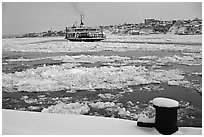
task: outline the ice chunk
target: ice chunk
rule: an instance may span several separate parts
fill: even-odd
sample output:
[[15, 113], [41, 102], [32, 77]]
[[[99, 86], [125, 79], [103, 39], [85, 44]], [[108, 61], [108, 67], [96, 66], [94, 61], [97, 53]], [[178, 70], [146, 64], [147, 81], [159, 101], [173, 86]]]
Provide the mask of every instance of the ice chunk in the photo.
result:
[[22, 58], [14, 59], [9, 59], [5, 61], [13, 62], [17, 62], [30, 61], [34, 61], [41, 60], [49, 58], [50, 57], [40, 58], [28, 58], [20, 57]]
[[109, 62], [122, 61], [131, 59], [127, 57], [113, 56], [99, 56], [83, 55], [79, 55], [77, 56], [62, 56], [52, 57], [52, 60], [62, 60], [64, 62], [76, 62], [74, 63], [80, 62], [78, 63], [83, 62], [93, 63], [98, 62]]
[[24, 101], [29, 104], [33, 103], [37, 103], [38, 100], [36, 99], [31, 99], [33, 98], [29, 99], [25, 99]]
[[123, 107], [124, 108], [119, 108], [118, 113], [118, 115], [123, 116], [130, 116], [132, 114], [128, 111], [125, 111], [127, 110]]
[[175, 85], [173, 86], [183, 85], [190, 84], [190, 82], [188, 81], [168, 81], [168, 85]]
[[42, 111], [42, 112], [47, 113], [55, 113], [70, 114], [86, 114], [90, 109], [88, 105], [86, 104], [81, 104], [77, 102], [75, 103], [66, 104], [64, 103], [60, 103], [56, 105], [48, 107], [49, 108], [44, 108]]
[[115, 103], [113, 102], [98, 102], [96, 103], [91, 103], [89, 104], [91, 107], [101, 109], [114, 107], [115, 105]]
[[140, 89], [143, 90], [150, 92], [151, 91], [160, 91], [165, 89], [160, 87], [161, 86], [152, 85], [148, 85], [143, 87]]
[[39, 85], [39, 86], [43, 85], [56, 84], [56, 81], [49, 80], [45, 80], [33, 79], [25, 79], [20, 81], [16, 84], [14, 85], [19, 86], [26, 84], [33, 85]]
[[47, 91], [51, 90], [52, 91], [62, 89], [60, 90], [64, 89], [64, 87], [57, 84], [57, 81], [42, 79], [44, 80], [36, 79], [21, 79], [23, 80], [18, 80], [20, 81], [13, 85], [19, 90], [17, 91], [26, 91], [30, 92], [41, 91]]
[[116, 96], [109, 93], [105, 93], [107, 94], [99, 94], [98, 96], [104, 99], [112, 99], [116, 97]]
[[68, 93], [76, 93], [76, 90], [72, 89], [65, 91]]
[[143, 56], [138, 58], [140, 59], [153, 60], [157, 59], [159, 57], [157, 56]]
[[128, 88], [124, 89], [125, 92], [130, 93], [134, 91], [132, 88]]
[[162, 63], [164, 64], [171, 63], [175, 63], [185, 65], [190, 65], [188, 66], [193, 65], [200, 65], [202, 64], [202, 60], [198, 58], [195, 56], [182, 56], [174, 55], [174, 56], [159, 58], [156, 62], [156, 64]]
[[181, 75], [182, 73], [181, 71], [174, 69], [170, 70], [157, 70], [150, 72], [150, 78], [152, 78], [157, 81], [167, 82], [171, 80], [180, 80], [184, 78], [185, 77]]
[[134, 106], [134, 103], [132, 101], [129, 101], [128, 100], [127, 105], [132, 106]]
[[146, 123], [155, 123], [155, 117], [151, 118], [150, 118], [145, 115], [140, 115], [137, 121], [139, 122]]
[[81, 75], [87, 72], [84, 71], [84, 70], [76, 68], [72, 69], [70, 71], [71, 74], [81, 74]]
[[[135, 66], [107, 67], [91, 68], [80, 67], [70, 68], [66, 68], [62, 65], [58, 66], [47, 66], [39, 67], [36, 69], [31, 69], [21, 72], [17, 72], [13, 74], [4, 74], [4, 72], [2, 76], [3, 88], [14, 88], [20, 91], [27, 91], [31, 92], [38, 91], [54, 91], [65, 90], [69, 91], [80, 90], [91, 90], [99, 88], [109, 89], [126, 88], [130, 85], [138, 85], [145, 84], [166, 82], [175, 80], [180, 81], [184, 78], [181, 71], [176, 69], [166, 70], [149, 70], [142, 66], [137, 67]], [[132, 92], [132, 90], [129, 91]]]
[[20, 98], [23, 100], [30, 98], [29, 97], [25, 95]]
[[35, 111], [40, 109], [40, 107], [38, 106], [29, 106], [28, 109], [34, 111], [35, 109]]
[[191, 74], [198, 76], [202, 76], [202, 72], [195, 72]]

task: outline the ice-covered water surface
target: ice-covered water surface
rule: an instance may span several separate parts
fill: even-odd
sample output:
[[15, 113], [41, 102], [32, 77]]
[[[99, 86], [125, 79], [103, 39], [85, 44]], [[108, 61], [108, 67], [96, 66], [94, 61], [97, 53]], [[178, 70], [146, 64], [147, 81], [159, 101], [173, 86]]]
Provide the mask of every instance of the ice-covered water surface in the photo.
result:
[[[154, 110], [152, 107], [151, 101], [154, 97], [161, 96], [169, 97], [177, 99], [180, 103], [182, 107], [179, 111], [179, 124], [183, 126], [201, 126], [202, 122], [201, 117], [202, 112], [201, 108], [202, 80], [202, 47], [198, 45], [181, 45], [147, 44], [103, 43], [104, 42], [88, 43], [76, 43], [60, 41], [41, 42], [35, 39], [30, 41], [26, 40], [18, 43], [16, 38], [13, 42], [7, 41], [5, 45], [3, 40], [4, 50], [17, 51], [21, 52], [9, 52], [12, 53], [21, 53], [22, 50], [27, 56], [9, 57], [4, 59], [3, 69], [5, 65], [7, 68], [3, 70], [2, 76], [3, 96], [3, 108], [34, 111], [40, 111], [54, 113], [70, 113], [92, 115], [112, 117], [137, 120], [138, 116], [144, 114], [150, 117], [154, 116]], [[14, 67], [10, 74], [10, 69], [13, 64], [28, 65], [25, 69], [16, 71]]]
[[93, 43], [87, 42], [76, 42], [58, 41], [42, 42], [44, 41], [39, 39], [39, 40], [35, 42], [34, 43], [32, 39], [25, 39], [24, 43], [18, 42], [22, 40], [20, 39], [4, 39], [3, 42], [3, 50], [10, 51], [32, 52], [81, 52], [108, 51], [125, 51], [130, 50], [151, 51], [159, 50], [168, 51], [182, 51], [197, 52], [201, 52], [201, 45], [194, 45], [193, 47], [190, 45], [185, 45], [165, 44], [147, 44], [127, 43], [111, 43], [97, 42]]
[[60, 66], [48, 66], [40, 67], [36, 69], [30, 69], [26, 71], [18, 72], [11, 74], [5, 74], [3, 73], [2, 77], [2, 81], [3, 87], [9, 92], [22, 91], [33, 92], [48, 91], [71, 90], [80, 90], [103, 89], [111, 89], [124, 88], [130, 85], [137, 85], [155, 83], [160, 83], [172, 81], [177, 81], [181, 82], [184, 80], [184, 76], [182, 76], [182, 72], [176, 69], [168, 70], [163, 70], [161, 69], [157, 70], [153, 70], [147, 69], [143, 66], [137, 67], [133, 66], [109, 67], [90, 68], [80, 67], [69, 68], [73, 65], [68, 64], [64, 64]]
[[124, 41], [141, 42], [164, 42], [181, 43], [202, 43], [202, 36], [200, 35], [180, 35], [168, 34], [164, 35], [156, 34], [154, 35], [130, 35], [126, 36], [122, 35], [121, 36], [115, 35], [109, 35], [107, 36], [109, 41]]

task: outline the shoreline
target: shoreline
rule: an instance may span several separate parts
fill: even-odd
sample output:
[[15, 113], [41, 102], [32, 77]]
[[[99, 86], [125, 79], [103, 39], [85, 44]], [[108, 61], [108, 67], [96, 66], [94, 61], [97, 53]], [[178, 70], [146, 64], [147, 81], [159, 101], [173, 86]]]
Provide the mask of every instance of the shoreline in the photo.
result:
[[[202, 47], [202, 40], [187, 41], [190, 39], [180, 41], [180, 39], [191, 37], [191, 36], [196, 38], [197, 39], [202, 39], [202, 35], [180, 35], [162, 34], [158, 34], [156, 35], [134, 35], [128, 36], [128, 35], [123, 37], [116, 35], [109, 35], [108, 34], [107, 39], [97, 42], [93, 42], [96, 43], [101, 43], [99, 42], [106, 43], [130, 43], [147, 44], [167, 44], [184, 45], [201, 45]], [[33, 37], [35, 38], [30, 37], [26, 37], [24, 38], [14, 38], [17, 39], [39, 39], [38, 41], [34, 41], [29, 43], [30, 44], [34, 44], [52, 42], [72, 42], [62, 37]], [[4, 40], [10, 40], [8, 39], [1, 39]], [[151, 41], [148, 40], [151, 39]], [[179, 38], [179, 42], [178, 40]], [[77, 41], [76, 43], [78, 43]]]
[[189, 42], [191, 43], [187, 42], [156, 42], [142, 41], [115, 41], [105, 40], [101, 42], [114, 43], [131, 43], [146, 44], [168, 44], [183, 45], [201, 45], [202, 47], [202, 43], [192, 42], [194, 43]]

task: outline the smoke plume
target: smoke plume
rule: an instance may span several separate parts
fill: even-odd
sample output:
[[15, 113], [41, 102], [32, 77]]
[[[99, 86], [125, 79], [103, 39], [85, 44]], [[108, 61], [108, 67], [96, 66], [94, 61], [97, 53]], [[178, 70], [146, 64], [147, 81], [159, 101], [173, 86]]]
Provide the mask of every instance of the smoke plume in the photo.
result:
[[78, 15], [83, 15], [84, 17], [84, 11], [77, 2], [71, 2], [69, 3], [74, 10], [74, 12]]

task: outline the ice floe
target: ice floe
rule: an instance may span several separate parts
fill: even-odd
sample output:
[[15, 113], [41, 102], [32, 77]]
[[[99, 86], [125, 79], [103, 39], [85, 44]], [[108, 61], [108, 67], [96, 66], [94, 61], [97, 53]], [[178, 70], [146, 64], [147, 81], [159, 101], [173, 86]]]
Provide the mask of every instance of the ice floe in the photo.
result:
[[28, 109], [32, 111], [39, 110], [41, 108], [38, 106], [29, 106]]
[[155, 117], [153, 118], [149, 118], [145, 115], [140, 115], [137, 121], [137, 122], [150, 123], [155, 123]]
[[104, 94], [99, 94], [98, 96], [103, 99], [113, 99], [117, 96], [110, 94], [112, 93], [108, 93]]
[[107, 111], [107, 113], [110, 113], [110, 115], [114, 115], [116, 114], [121, 117], [123, 118], [127, 117], [137, 119], [138, 117], [138, 115], [130, 112], [131, 111], [126, 110], [126, 108], [125, 107], [121, 107], [120, 103], [108, 102], [98, 102], [94, 103], [90, 103], [89, 105], [94, 108], [97, 109], [103, 109]]
[[148, 92], [157, 91], [161, 91], [165, 89], [158, 85], [146, 85], [148, 86], [141, 87], [140, 90]]
[[60, 103], [56, 105], [51, 106], [47, 108], [45, 108], [41, 111], [44, 113], [54, 113], [69, 114], [86, 114], [90, 109], [88, 105], [86, 104], [81, 104], [77, 102], [75, 103], [66, 104], [64, 103]]
[[24, 101], [29, 104], [33, 103], [37, 103], [38, 100], [36, 99], [31, 99], [33, 98], [29, 99], [25, 99]]
[[[108, 51], [106, 50], [113, 51], [123, 51], [132, 50], [151, 51], [159, 50], [172, 51], [182, 51], [188, 52], [186, 51], [193, 52], [202, 52], [202, 48], [199, 44], [199, 46], [193, 45], [194, 46], [189, 45], [181, 46], [183, 45], [165, 44], [146, 44], [126, 43], [109, 43], [99, 42], [95, 43], [81, 42], [71, 42], [59, 41], [55, 42], [53, 41], [42, 43], [40, 43], [41, 40], [35, 39], [26, 39], [22, 42], [21, 43], [22, 39], [9, 39], [11, 40], [5, 39], [7, 40], [3, 40], [3, 49], [9, 51], [14, 51], [33, 52], [72, 52], [99, 51]], [[33, 43], [29, 41], [33, 41], [37, 43]], [[40, 41], [38, 42], [36, 42], [36, 41]]]
[[143, 59], [152, 60], [158, 59], [158, 56], [142, 56], [140, 57], [139, 58], [139, 59]]
[[194, 72], [191, 74], [198, 76], [202, 76], [202, 72]]
[[169, 56], [161, 58], [159, 58], [156, 62], [156, 64], [160, 63], [159, 64], [163, 63], [164, 64], [171, 63], [175, 63], [185, 65], [191, 66], [194, 65], [202, 65], [202, 60], [200, 59], [194, 58], [196, 57], [188, 56], [181, 56], [176, 55], [172, 56]]
[[168, 81], [168, 85], [172, 85], [176, 86], [181, 85], [186, 85], [191, 83], [188, 81]]
[[73, 62], [77, 63], [82, 62], [92, 63], [101, 62], [109, 62], [122, 61], [131, 59], [127, 57], [113, 56], [99, 56], [83, 55], [79, 55], [77, 56], [62, 56], [52, 57], [52, 60], [61, 60], [63, 62]]
[[[80, 90], [101, 89], [99, 88], [108, 89], [126, 88], [129, 85], [138, 85], [145, 84], [166, 82], [176, 80], [180, 80], [185, 79], [181, 71], [176, 69], [166, 70], [149, 70], [142, 66], [137, 67], [135, 66], [110, 67], [90, 68], [80, 67], [70, 68], [66, 68], [62, 65], [63, 66], [47, 66], [39, 67], [36, 69], [31, 69], [21, 72], [16, 72], [12, 74], [4, 74], [3, 72], [2, 79], [2, 87], [9, 89], [15, 89], [18, 91], [22, 91], [35, 92], [44, 91], [75, 90]], [[9, 92], [13, 92], [12, 90]]]
[[91, 103], [89, 104], [91, 107], [101, 109], [114, 107], [115, 105], [115, 103], [113, 102], [98, 102], [96, 103]]
[[111, 41], [116, 41], [121, 42], [119, 41], [138, 42], [166, 42], [166, 41], [174, 43], [174, 42], [181, 43], [200, 43], [201, 45], [202, 41], [202, 36], [200, 35], [179, 35], [167, 34], [163, 35], [158, 34], [154, 35], [108, 35], [107, 33], [108, 40]]
[[[127, 108], [121, 106], [120, 103], [108, 102], [98, 102], [92, 103], [94, 102], [89, 102], [85, 101], [84, 103], [77, 103], [79, 102], [64, 104], [66, 103], [59, 102], [58, 104], [47, 107], [49, 108], [45, 108], [41, 111], [47, 113], [54, 113], [71, 114], [87, 114], [90, 110], [92, 108], [101, 110], [105, 110], [110, 116], [114, 116], [116, 114], [121, 117], [124, 118], [129, 117], [129, 118], [137, 120], [137, 119], [140, 115], [146, 113], [144, 112], [139, 112], [139, 114], [132, 113], [126, 109]], [[96, 112], [94, 112], [94, 115], [100, 115]], [[105, 113], [104, 115], [106, 115]]]
[[22, 58], [12, 59], [8, 59], [4, 61], [13, 62], [17, 62], [30, 61], [34, 61], [41, 60], [49, 58], [50, 57], [40, 58], [28, 58], [20, 57]]

